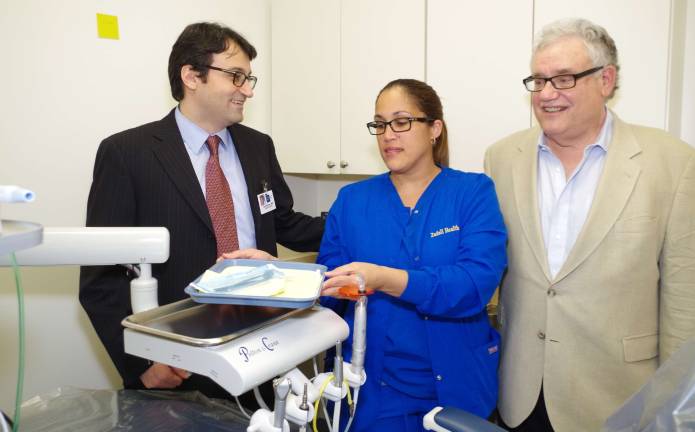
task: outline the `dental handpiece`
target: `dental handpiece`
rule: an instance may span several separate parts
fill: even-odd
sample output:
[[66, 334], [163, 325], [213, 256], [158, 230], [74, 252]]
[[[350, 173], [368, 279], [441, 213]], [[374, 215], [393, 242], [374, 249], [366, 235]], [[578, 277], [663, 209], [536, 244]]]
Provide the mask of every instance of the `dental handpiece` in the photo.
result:
[[353, 338], [351, 364], [352, 371], [357, 374], [361, 373], [364, 366], [364, 362], [366, 347], [366, 335], [367, 313], [367, 296], [361, 296], [355, 304], [355, 309], [353, 331]]
[[353, 332], [353, 338], [351, 364], [351, 369], [353, 373], [360, 374], [363, 369], [366, 347], [367, 306], [367, 300], [365, 284], [363, 277], [358, 278], [360, 296], [355, 305]]
[[274, 413], [273, 426], [282, 430], [286, 408], [286, 401], [291, 388], [291, 382], [287, 377], [281, 381], [277, 380], [273, 381], [275, 397], [274, 406]]
[[334, 372], [334, 382], [337, 388], [341, 388], [343, 380], [343, 368], [342, 347], [342, 343], [338, 343], [336, 346], [336, 350]]

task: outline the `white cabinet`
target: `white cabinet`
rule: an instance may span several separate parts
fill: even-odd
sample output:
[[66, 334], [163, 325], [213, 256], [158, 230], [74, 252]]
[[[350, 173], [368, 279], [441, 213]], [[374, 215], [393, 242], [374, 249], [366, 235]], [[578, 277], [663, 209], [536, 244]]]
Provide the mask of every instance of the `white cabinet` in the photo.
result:
[[489, 145], [511, 133], [529, 126], [531, 113], [528, 95], [521, 82], [528, 74], [529, 56], [531, 49], [533, 6], [531, 1], [490, 0], [483, 2], [475, 0], [429, 0], [427, 18], [427, 81], [439, 94], [443, 104], [444, 116], [448, 128], [451, 167], [468, 171], [482, 171], [484, 152]]
[[299, 1], [279, 0], [271, 3], [272, 86], [271, 129], [279, 161], [285, 172], [313, 173], [338, 173], [340, 156], [340, 1], [336, 0], [303, 0]]
[[276, 0], [271, 3], [272, 61], [272, 133], [284, 172], [332, 174], [373, 174], [385, 171], [373, 136], [369, 135], [365, 124], [373, 118], [375, 99], [379, 90], [388, 82], [397, 78], [425, 79], [425, 0], [295, 0]]
[[617, 43], [621, 67], [620, 88], [609, 104], [623, 120], [679, 132], [683, 73], [684, 15], [686, 0], [642, 0], [636, 8], [633, 0], [520, 0], [511, 2], [506, 0], [311, 0], [274, 0], [272, 4], [273, 84], [272, 129], [282, 166], [289, 173], [371, 174], [385, 171], [373, 137], [368, 135], [365, 125], [372, 117], [375, 98], [379, 90], [390, 80], [404, 77], [426, 79], [440, 95], [449, 132], [451, 167], [470, 171], [481, 171], [485, 148], [512, 132], [531, 126], [533, 121], [529, 95], [520, 81], [528, 75], [534, 34], [550, 21], [566, 17], [584, 17], [605, 27]]
[[398, 78], [425, 79], [425, 0], [343, 0], [342, 5], [342, 35], [341, 46], [342, 66], [341, 89], [341, 160], [348, 165], [342, 171], [351, 174], [373, 174], [386, 171], [378, 151], [375, 137], [368, 133], [366, 123], [373, 119], [376, 96], [387, 83]]

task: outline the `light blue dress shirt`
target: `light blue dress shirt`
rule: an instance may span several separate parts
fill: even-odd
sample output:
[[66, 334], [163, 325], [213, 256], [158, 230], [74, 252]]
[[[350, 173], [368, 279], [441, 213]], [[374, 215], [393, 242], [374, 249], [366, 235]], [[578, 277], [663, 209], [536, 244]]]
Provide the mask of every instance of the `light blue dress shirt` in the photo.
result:
[[607, 111], [606, 119], [596, 142], [585, 148], [583, 159], [569, 178], [566, 178], [563, 165], [547, 145], [545, 135], [541, 134], [539, 139], [538, 164], [538, 191], [540, 216], [550, 273], [553, 278], [557, 275], [565, 262], [581, 231], [587, 218], [604, 165], [609, 143], [612, 135], [613, 119], [611, 113]]
[[[255, 227], [248, 194], [247, 186], [242, 167], [233, 143], [229, 130], [225, 128], [215, 133], [221, 138], [222, 142], [219, 148], [219, 155], [220, 165], [231, 190], [234, 206], [236, 225], [240, 249], [251, 248], [256, 248]], [[182, 114], [178, 106], [175, 111], [175, 119], [204, 196], [206, 194], [205, 183], [205, 172], [210, 153], [206, 143], [209, 134]]]

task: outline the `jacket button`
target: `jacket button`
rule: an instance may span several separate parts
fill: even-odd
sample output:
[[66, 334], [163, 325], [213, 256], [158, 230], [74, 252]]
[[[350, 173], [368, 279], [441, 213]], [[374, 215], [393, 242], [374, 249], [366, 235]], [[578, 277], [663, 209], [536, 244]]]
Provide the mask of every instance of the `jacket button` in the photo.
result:
[[552, 288], [549, 288], [547, 291], [547, 295], [550, 297], [554, 297], [556, 295], [556, 291]]
[[420, 259], [419, 255], [418, 257], [417, 255], [414, 259], [415, 261], [419, 261]]
[[441, 375], [436, 375], [436, 380], [438, 381], [442, 381], [442, 379], [443, 379]]
[[424, 316], [424, 320], [429, 320], [429, 317], [428, 316]]
[[539, 339], [544, 340], [546, 337], [545, 333], [543, 331], [539, 331], [537, 334], [537, 336]]

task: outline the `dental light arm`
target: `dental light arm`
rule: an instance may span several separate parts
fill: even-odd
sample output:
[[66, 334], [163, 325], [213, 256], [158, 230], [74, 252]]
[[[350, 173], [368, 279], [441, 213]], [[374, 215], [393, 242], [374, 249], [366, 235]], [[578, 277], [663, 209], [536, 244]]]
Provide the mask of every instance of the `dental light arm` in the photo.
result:
[[[134, 313], [157, 307], [157, 281], [152, 276], [151, 263], [164, 263], [169, 258], [169, 231], [162, 227], [53, 227], [43, 229], [43, 243], [33, 248], [16, 252], [17, 263], [22, 266], [89, 265], [135, 264], [140, 265], [140, 275], [131, 281], [131, 301]], [[9, 266], [9, 257], [3, 254], [0, 258], [0, 266]]]

